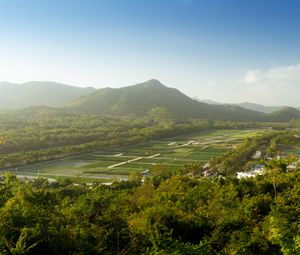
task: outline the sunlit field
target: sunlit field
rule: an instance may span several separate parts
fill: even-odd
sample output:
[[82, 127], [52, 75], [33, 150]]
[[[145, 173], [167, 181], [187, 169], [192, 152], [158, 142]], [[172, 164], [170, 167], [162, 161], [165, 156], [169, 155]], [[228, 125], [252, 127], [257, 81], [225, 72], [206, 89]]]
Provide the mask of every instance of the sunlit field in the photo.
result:
[[59, 160], [10, 169], [10, 171], [19, 175], [34, 176], [42, 176], [55, 178], [60, 177], [69, 177], [92, 178], [105, 180], [106, 179], [127, 179], [129, 174], [135, 172], [141, 172], [152, 168], [157, 165], [164, 165], [169, 167], [173, 171], [179, 170], [185, 166], [183, 165], [196, 163], [203, 164], [207, 163], [211, 158], [233, 148], [244, 140], [245, 138], [253, 136], [266, 131], [250, 130], [216, 130], [212, 131], [205, 131], [198, 133], [160, 140], [152, 141], [146, 144], [142, 144], [124, 147], [116, 148], [112, 150], [98, 152], [71, 157]]

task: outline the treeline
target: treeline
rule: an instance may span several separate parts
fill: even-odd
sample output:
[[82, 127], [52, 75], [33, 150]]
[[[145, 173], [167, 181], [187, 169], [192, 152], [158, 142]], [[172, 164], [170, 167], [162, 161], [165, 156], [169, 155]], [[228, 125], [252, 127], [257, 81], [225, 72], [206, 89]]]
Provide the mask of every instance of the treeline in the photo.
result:
[[[284, 167], [269, 168], [266, 175], [248, 179], [239, 180], [231, 177], [195, 179], [181, 175], [175, 175], [162, 167], [159, 168], [148, 181], [141, 185], [138, 175], [128, 182], [114, 183], [111, 187], [95, 185], [91, 188], [84, 186], [75, 186], [67, 181], [49, 184], [46, 180], [40, 179], [27, 184], [17, 181], [14, 176], [7, 175], [0, 184], [0, 254], [144, 254], [248, 254], [276, 254], [293, 255], [300, 254], [300, 225], [299, 210], [300, 174], [299, 169], [287, 174]], [[278, 162], [277, 166], [287, 165]]]
[[192, 125], [182, 124], [166, 128], [163, 128], [154, 126], [152, 127], [136, 128], [130, 129], [123, 133], [114, 133], [108, 126], [108, 129], [105, 137], [93, 139], [91, 142], [74, 145], [50, 147], [46, 149], [24, 150], [12, 153], [0, 154], [0, 167], [11, 167], [28, 164], [75, 155], [96, 151], [101, 150], [108, 150], [117, 147], [140, 143], [148, 142], [152, 139], [156, 139], [203, 130], [205, 130], [205, 126], [201, 124]]
[[25, 112], [22, 111], [18, 114], [0, 114], [0, 168], [8, 168], [76, 155], [101, 150], [106, 150], [111, 148], [139, 143], [149, 142], [153, 139], [159, 139], [208, 129], [229, 128], [243, 128], [256, 127], [261, 124], [246, 122], [232, 122], [191, 119], [193, 120], [171, 119], [168, 115], [160, 114], [139, 119], [135, 118], [113, 118], [96, 116], [78, 115], [60, 112], [51, 112], [44, 110], [36, 112], [30, 109]]
[[159, 122], [145, 119], [113, 118], [94, 116], [62, 114], [61, 113], [52, 115], [42, 114], [26, 117], [22, 116], [16, 116], [15, 120], [13, 115], [0, 115], [0, 167], [10, 167], [43, 161], [100, 150], [104, 150], [118, 146], [123, 146], [136, 143], [146, 142], [158, 138], [196, 131], [207, 128], [208, 124], [207, 121], [198, 120], [181, 123], [173, 123], [166, 127]]

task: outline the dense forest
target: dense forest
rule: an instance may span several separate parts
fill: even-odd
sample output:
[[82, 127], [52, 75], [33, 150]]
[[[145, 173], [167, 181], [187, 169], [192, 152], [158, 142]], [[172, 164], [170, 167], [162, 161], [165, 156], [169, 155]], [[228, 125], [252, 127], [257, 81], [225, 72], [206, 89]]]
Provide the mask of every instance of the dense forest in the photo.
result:
[[142, 185], [138, 175], [132, 176], [130, 181], [117, 183], [110, 186], [96, 185], [89, 187], [84, 185], [76, 186], [67, 180], [51, 184], [42, 178], [29, 183], [19, 182], [16, 177], [8, 174], [2, 178], [0, 186], [0, 246], [1, 254], [282, 254], [289, 255], [300, 254], [299, 202], [300, 182], [300, 171], [286, 172], [287, 161], [275, 160], [269, 165], [265, 175], [252, 178], [239, 180], [233, 177], [193, 178], [180, 173], [176, 174], [162, 167], [157, 167], [152, 176]]

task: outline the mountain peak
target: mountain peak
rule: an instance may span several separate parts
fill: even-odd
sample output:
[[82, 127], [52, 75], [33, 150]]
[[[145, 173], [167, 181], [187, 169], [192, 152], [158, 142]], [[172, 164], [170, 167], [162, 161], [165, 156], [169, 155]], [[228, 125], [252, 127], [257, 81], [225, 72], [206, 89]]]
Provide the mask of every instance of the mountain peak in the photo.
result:
[[154, 90], [168, 88], [168, 87], [162, 84], [159, 80], [155, 79], [150, 79], [150, 80], [140, 83], [139, 83], [132, 85], [120, 88], [121, 90], [134, 89], [132, 90], [139, 89], [147, 89]]
[[158, 80], [156, 79], [151, 79], [145, 82], [147, 83], [160, 84], [162, 83]]
[[147, 86], [164, 86], [159, 80], [155, 79], [151, 79], [143, 83], [141, 83]]

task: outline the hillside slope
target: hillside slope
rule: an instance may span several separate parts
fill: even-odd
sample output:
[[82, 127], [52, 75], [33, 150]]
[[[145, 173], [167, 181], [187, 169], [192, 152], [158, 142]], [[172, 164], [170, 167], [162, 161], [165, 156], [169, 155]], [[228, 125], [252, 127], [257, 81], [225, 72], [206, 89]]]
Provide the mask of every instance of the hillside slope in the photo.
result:
[[266, 115], [266, 119], [267, 121], [278, 122], [287, 122], [293, 119], [300, 119], [300, 111], [295, 108], [289, 107], [284, 107], [284, 108], [280, 110]]
[[202, 118], [209, 119], [236, 120], [261, 120], [263, 114], [245, 109], [238, 106], [230, 105], [211, 105], [194, 100], [185, 95], [178, 90], [173, 88], [169, 88], [163, 85], [158, 80], [149, 80], [149, 81], [131, 86], [115, 89], [109, 88], [101, 89], [94, 93], [75, 100], [66, 108], [74, 112], [89, 114], [108, 115], [120, 116], [129, 115], [141, 117], [147, 115], [152, 108], [157, 107], [163, 107], [174, 117]]
[[22, 84], [17, 84], [5, 82], [0, 82], [0, 109], [17, 109], [41, 105], [45, 106], [58, 107], [64, 106], [64, 105], [78, 97], [89, 94], [97, 90], [93, 88], [81, 88], [53, 82], [47, 82], [33, 81]]

